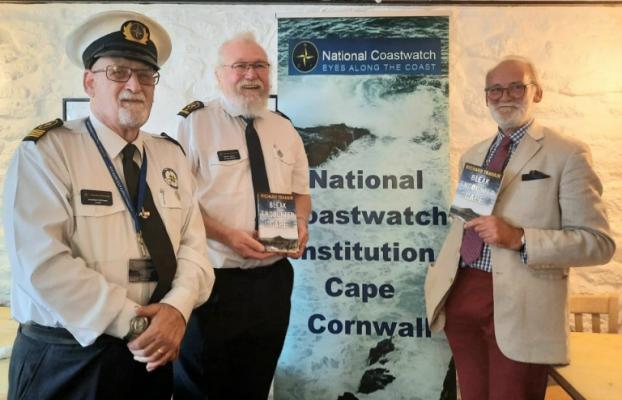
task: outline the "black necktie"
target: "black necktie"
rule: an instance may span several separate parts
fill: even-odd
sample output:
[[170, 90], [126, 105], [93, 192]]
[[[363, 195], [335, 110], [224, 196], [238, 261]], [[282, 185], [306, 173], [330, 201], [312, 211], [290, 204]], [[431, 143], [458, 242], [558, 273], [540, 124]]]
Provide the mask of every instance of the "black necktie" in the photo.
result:
[[[473, 228], [470, 228], [465, 230], [461, 246], [460, 253], [463, 260], [467, 265], [471, 265], [480, 258], [484, 242]], [[491, 161], [486, 168], [496, 172], [502, 172], [509, 157], [511, 140], [508, 136], [504, 136]]]
[[247, 124], [245, 131], [246, 140], [252, 178], [254, 193], [254, 205], [256, 213], [255, 224], [255, 230], [258, 229], [257, 196], [258, 193], [269, 193], [270, 191], [268, 179], [260, 140], [254, 126], [254, 119], [250, 118], [244, 118]]
[[[149, 302], [158, 303], [171, 288], [177, 267], [175, 254], [169, 237], [160, 215], [155, 206], [151, 192], [147, 184], [146, 189], [143, 207], [145, 212], [140, 218], [141, 224], [141, 229], [143, 240], [148, 250], [158, 276], [158, 282]], [[140, 171], [139, 166], [134, 162], [133, 158], [134, 154], [137, 149], [135, 145], [127, 144], [122, 151], [124, 175], [128, 189], [135, 209], [136, 207], [139, 175]]]

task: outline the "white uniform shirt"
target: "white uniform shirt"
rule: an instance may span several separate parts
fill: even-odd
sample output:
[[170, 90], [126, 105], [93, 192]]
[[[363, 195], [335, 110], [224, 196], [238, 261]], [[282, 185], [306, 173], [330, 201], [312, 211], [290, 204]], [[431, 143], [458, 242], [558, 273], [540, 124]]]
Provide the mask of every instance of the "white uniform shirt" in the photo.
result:
[[[246, 122], [239, 116], [234, 115], [226, 109], [220, 100], [214, 100], [185, 117], [179, 117], [178, 138], [185, 150], [198, 184], [199, 203], [210, 217], [229, 227], [243, 230], [250, 233], [254, 231], [255, 223], [254, 193], [245, 135]], [[288, 120], [267, 110], [256, 117], [254, 125], [260, 139], [271, 192], [276, 193], [286, 193], [309, 194], [309, 176], [308, 163], [301, 137]], [[227, 246], [217, 241], [208, 239], [208, 254], [214, 268], [250, 268], [272, 264], [282, 256], [277, 256], [262, 260], [244, 259]], [[235, 159], [219, 156], [218, 152], [238, 151], [239, 156]]]
[[[68, 329], [82, 345], [88, 345], [103, 333], [122, 338], [129, 330], [129, 322], [138, 306], [147, 304], [156, 283], [128, 283], [128, 264], [130, 259], [145, 258], [138, 242], [132, 218], [83, 120], [68, 121], [64, 126], [52, 130], [35, 142], [22, 142], [14, 156], [6, 177], [4, 197], [4, 217], [5, 233], [12, 270], [11, 306], [14, 318], [21, 323], [33, 322], [47, 326], [59, 326]], [[177, 256], [177, 270], [170, 290], [161, 301], [177, 308], [187, 320], [192, 309], [207, 300], [213, 284], [213, 271], [206, 256], [205, 232], [195, 196], [195, 185], [181, 149], [170, 141], [141, 132], [135, 142], [140, 152], [134, 159], [141, 165], [143, 148], [148, 159], [147, 181]], [[127, 143], [91, 115], [91, 120], [102, 143], [120, 176], [124, 180], [121, 151]], [[97, 190], [111, 193], [112, 205], [83, 204], [81, 190]], [[166, 183], [162, 173], [167, 167], [176, 172], [178, 189]]]

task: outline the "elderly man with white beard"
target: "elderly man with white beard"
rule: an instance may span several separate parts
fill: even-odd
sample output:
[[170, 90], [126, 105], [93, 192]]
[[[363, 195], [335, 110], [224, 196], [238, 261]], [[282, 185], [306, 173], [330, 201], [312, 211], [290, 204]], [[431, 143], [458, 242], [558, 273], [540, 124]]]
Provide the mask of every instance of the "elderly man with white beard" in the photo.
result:
[[492, 215], [473, 218], [466, 223], [456, 217], [435, 262], [428, 270], [425, 285], [426, 307], [430, 327], [434, 332], [444, 328], [455, 362], [463, 400], [540, 400], [545, 396], [548, 364], [568, 363], [567, 335], [568, 325], [566, 308], [569, 268], [607, 263], [615, 251], [602, 198], [602, 185], [592, 166], [590, 151], [586, 145], [540, 125], [533, 118], [533, 106], [542, 100], [543, 92], [534, 64], [522, 57], [507, 57], [486, 74], [485, 99], [499, 130], [495, 136], [475, 145], [464, 154], [459, 164], [471, 163], [504, 174]]
[[5, 233], [12, 271], [11, 312], [20, 325], [11, 358], [9, 376], [9, 399], [171, 399], [173, 387], [172, 362], [177, 356], [191, 310], [208, 299], [213, 282], [213, 271], [209, 265], [202, 221], [195, 193], [196, 189], [182, 149], [168, 137], [151, 135], [139, 130], [149, 117], [160, 68], [170, 55], [171, 45], [167, 32], [152, 19], [134, 12], [112, 11], [95, 15], [80, 26], [69, 36], [66, 47], [69, 58], [83, 69], [83, 86], [90, 99], [89, 117], [65, 122], [59, 119], [39, 126], [27, 135], [17, 150], [6, 176], [3, 207]]
[[[287, 118], [266, 109], [270, 86], [270, 65], [264, 50], [250, 33], [243, 33], [225, 42], [219, 47], [216, 75], [221, 93], [221, 97], [206, 104], [199, 101], [192, 102], [180, 112], [178, 138], [185, 149], [199, 188], [199, 201], [207, 234], [208, 254], [215, 269], [216, 279], [214, 291], [208, 302], [193, 312], [183, 343], [179, 360], [175, 363], [175, 399], [266, 399], [288, 327], [293, 276], [293, 269], [286, 256], [297, 258], [303, 253], [307, 240], [307, 223], [311, 209], [308, 163], [301, 138]], [[299, 247], [293, 254], [278, 254], [267, 252], [257, 236], [257, 194], [266, 192], [293, 195], [296, 213]]]

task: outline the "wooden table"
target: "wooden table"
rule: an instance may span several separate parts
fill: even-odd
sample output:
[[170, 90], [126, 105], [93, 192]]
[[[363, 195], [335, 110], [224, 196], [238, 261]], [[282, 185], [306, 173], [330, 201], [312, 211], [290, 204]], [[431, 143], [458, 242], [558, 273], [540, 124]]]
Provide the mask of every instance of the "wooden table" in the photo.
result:
[[588, 333], [572, 332], [570, 336], [570, 355], [571, 361], [570, 365], [550, 367], [550, 374], [571, 397], [576, 400], [622, 400], [622, 334]]

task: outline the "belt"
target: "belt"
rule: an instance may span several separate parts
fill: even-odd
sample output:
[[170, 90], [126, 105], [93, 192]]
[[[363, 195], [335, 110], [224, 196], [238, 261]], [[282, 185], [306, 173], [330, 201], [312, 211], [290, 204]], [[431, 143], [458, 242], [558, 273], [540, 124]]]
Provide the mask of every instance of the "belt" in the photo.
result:
[[31, 339], [49, 344], [72, 345], [80, 345], [79, 343], [67, 329], [58, 327], [48, 327], [33, 323], [29, 324], [20, 324], [19, 328], [19, 332]]

